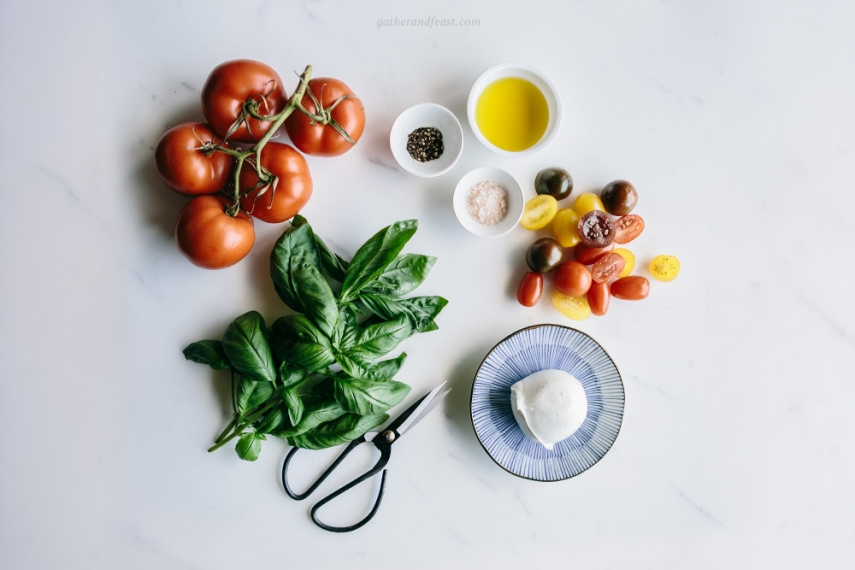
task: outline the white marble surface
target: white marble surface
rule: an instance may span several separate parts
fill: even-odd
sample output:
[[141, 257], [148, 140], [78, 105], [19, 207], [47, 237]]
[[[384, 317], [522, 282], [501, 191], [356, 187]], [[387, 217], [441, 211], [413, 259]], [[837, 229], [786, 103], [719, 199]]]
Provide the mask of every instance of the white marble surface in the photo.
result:
[[[855, 4], [844, 2], [447, 2], [415, 3], [363, 0], [347, 2], [1, 2], [0, 7], [0, 198], [0, 566], [7, 568], [555, 568], [844, 568], [853, 565], [855, 495], [852, 490], [855, 308], [852, 263], [855, 162], [855, 35]], [[400, 376], [415, 387], [407, 402], [444, 379], [454, 387], [448, 401], [394, 450], [386, 499], [376, 519], [356, 534], [333, 536], [310, 524], [306, 505], [288, 500], [277, 481], [285, 442], [269, 441], [255, 465], [239, 461], [229, 448], [210, 455], [204, 449], [227, 421], [219, 376], [182, 358], [186, 343], [220, 333], [233, 316], [254, 308], [272, 319], [282, 311], [267, 275], [267, 253], [283, 228], [259, 225], [258, 244], [246, 262], [215, 273], [195, 268], [179, 256], [170, 233], [183, 199], [160, 185], [152, 166], [152, 148], [165, 127], [200, 117], [198, 93], [211, 67], [234, 57], [260, 58], [288, 77], [305, 65], [348, 82], [364, 100], [369, 119], [363, 142], [341, 159], [309, 159], [317, 191], [304, 211], [319, 233], [345, 253], [392, 220], [418, 217], [422, 226], [407, 250], [437, 255], [440, 260], [422, 291], [450, 299], [436, 332], [407, 340], [408, 361]], [[450, 206], [454, 183], [465, 171], [480, 165], [502, 165], [527, 185], [542, 166], [562, 165], [572, 172], [578, 189], [596, 189], [615, 177], [634, 181], [648, 228], [634, 247], [641, 262], [662, 251], [679, 255], [683, 272], [673, 284], [656, 284], [643, 304], [614, 303], [609, 315], [575, 325], [605, 345], [623, 374], [627, 401], [622, 432], [604, 460], [578, 478], [550, 485], [519, 480], [498, 468], [480, 448], [468, 418], [469, 387], [478, 364], [491, 345], [519, 327], [545, 322], [570, 324], [546, 302], [528, 311], [513, 299], [530, 234], [520, 229], [496, 241], [479, 240], [458, 227]], [[507, 59], [525, 61], [546, 71], [560, 91], [566, 117], [552, 146], [533, 157], [508, 161], [479, 146], [464, 119], [467, 89], [485, 68]], [[385, 140], [392, 121], [402, 108], [428, 100], [448, 106], [465, 122], [463, 158], [451, 172], [436, 179], [415, 179], [396, 168]], [[474, 18], [478, 26], [378, 27], [379, 19]]]

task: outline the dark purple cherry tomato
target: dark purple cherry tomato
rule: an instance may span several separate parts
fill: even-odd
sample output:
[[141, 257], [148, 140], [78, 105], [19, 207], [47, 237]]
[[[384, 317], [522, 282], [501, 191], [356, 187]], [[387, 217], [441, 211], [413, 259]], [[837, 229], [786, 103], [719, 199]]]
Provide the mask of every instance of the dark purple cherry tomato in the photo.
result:
[[547, 168], [540, 171], [535, 178], [535, 189], [538, 194], [552, 195], [556, 200], [561, 200], [569, 197], [573, 189], [573, 181], [571, 176], [565, 169], [557, 168]]
[[600, 197], [607, 212], [613, 215], [619, 216], [623, 216], [630, 213], [634, 208], [638, 200], [638, 195], [637, 191], [632, 184], [624, 180], [616, 180], [606, 185], [602, 191]]
[[585, 265], [591, 265], [597, 262], [601, 258], [614, 249], [614, 242], [603, 248], [592, 248], [580, 243], [574, 247], [574, 255], [576, 260]]
[[560, 265], [563, 260], [563, 249], [555, 239], [546, 237], [537, 240], [530, 246], [526, 254], [526, 261], [529, 268], [536, 273], [548, 273], [554, 270]]
[[527, 272], [523, 278], [518, 289], [517, 296], [518, 302], [525, 307], [532, 307], [537, 304], [542, 294], [544, 281], [542, 274], [533, 272]]
[[599, 316], [605, 315], [608, 309], [611, 295], [609, 289], [609, 284], [606, 282], [593, 282], [587, 293], [587, 298], [592, 314]]
[[649, 293], [649, 281], [643, 276], [631, 275], [612, 282], [610, 286], [610, 294], [616, 298], [624, 300], [641, 300], [646, 298]]
[[581, 242], [586, 245], [593, 248], [602, 248], [607, 246], [614, 241], [615, 233], [615, 227], [605, 213], [597, 210], [592, 210], [584, 215], [580, 220], [578, 226], [578, 231]]
[[584, 265], [578, 261], [572, 260], [563, 263], [559, 266], [554, 275], [553, 282], [556, 288], [562, 293], [568, 296], [575, 297], [580, 297], [586, 294], [592, 283], [592, 275], [590, 270]]
[[621, 255], [612, 252], [605, 255], [594, 264], [591, 271], [593, 281], [600, 283], [607, 283], [616, 279], [618, 274], [624, 269], [626, 263], [624, 259]]
[[614, 224], [615, 232], [614, 241], [619, 244], [626, 244], [633, 240], [641, 234], [644, 228], [644, 221], [640, 216], [633, 214], [629, 214], [618, 219]]

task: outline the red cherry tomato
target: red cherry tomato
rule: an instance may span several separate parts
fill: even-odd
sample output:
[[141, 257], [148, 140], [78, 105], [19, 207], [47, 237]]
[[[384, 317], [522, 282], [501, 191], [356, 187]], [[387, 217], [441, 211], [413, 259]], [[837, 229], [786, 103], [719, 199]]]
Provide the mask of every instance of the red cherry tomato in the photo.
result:
[[[256, 218], [269, 223], [279, 223], [290, 219], [302, 209], [311, 197], [313, 185], [308, 165], [304, 157], [292, 147], [284, 143], [269, 142], [263, 148], [261, 154], [261, 165], [277, 178], [276, 182], [271, 181], [266, 185], [251, 191], [241, 197], [242, 208]], [[259, 180], [255, 166], [244, 162], [240, 175], [240, 184], [242, 189], [248, 191], [254, 187]]]
[[624, 269], [625, 261], [623, 257], [616, 253], [612, 252], [606, 254], [595, 263], [591, 270], [592, 277], [595, 282], [600, 283], [609, 282], [615, 280], [620, 272]]
[[608, 309], [611, 295], [610, 296], [609, 285], [607, 282], [593, 282], [587, 293], [587, 297], [589, 305], [593, 314], [599, 316], [605, 315]]
[[176, 126], [170, 129], [160, 138], [155, 151], [155, 162], [157, 171], [162, 181], [170, 188], [182, 194], [191, 196], [216, 193], [224, 187], [232, 171], [233, 158], [223, 152], [211, 151], [209, 155], [199, 149], [207, 143], [217, 144], [222, 142], [207, 124], [188, 122]]
[[614, 249], [614, 242], [603, 248], [592, 248], [580, 243], [574, 247], [574, 255], [576, 260], [583, 264], [588, 265], [593, 264], [608, 253]]
[[532, 272], [527, 272], [523, 278], [518, 289], [517, 296], [518, 302], [525, 307], [532, 307], [537, 304], [542, 295], [543, 287], [543, 274]]
[[644, 222], [640, 215], [629, 214], [620, 218], [614, 222], [615, 232], [615, 236], [614, 241], [619, 244], [626, 244], [633, 240], [641, 234], [644, 228]]
[[252, 219], [243, 211], [232, 217], [225, 212], [231, 202], [225, 195], [202, 195], [194, 198], [183, 207], [179, 214], [175, 230], [175, 238], [181, 252], [194, 264], [203, 268], [218, 269], [233, 265], [245, 257], [251, 249], [256, 239]]
[[[207, 121], [219, 135], [224, 137], [233, 124], [243, 116], [243, 104], [250, 99], [258, 104], [257, 112], [261, 115], [269, 116], [278, 113], [287, 105], [287, 97], [281, 79], [274, 69], [263, 63], [251, 60], [234, 60], [220, 64], [212, 71], [203, 87], [201, 99], [203, 113]], [[247, 115], [228, 140], [252, 143], [261, 138], [271, 126], [270, 121], [260, 121]]]
[[[308, 88], [319, 102], [324, 110], [332, 109], [330, 116], [348, 135], [356, 143], [364, 132], [365, 119], [364, 107], [361, 101], [346, 84], [336, 79], [328, 78], [313, 78], [308, 83]], [[315, 122], [299, 110], [294, 110], [285, 121], [285, 127], [291, 140], [298, 149], [307, 154], [321, 156], [338, 156], [350, 150], [354, 145], [341, 135], [333, 125]], [[302, 100], [302, 104], [311, 114], [319, 113], [315, 104], [307, 91]]]
[[586, 294], [591, 285], [592, 279], [591, 273], [587, 267], [578, 261], [573, 260], [562, 263], [555, 272], [553, 281], [557, 289], [565, 295], [572, 297], [580, 297]]
[[611, 283], [610, 288], [610, 292], [613, 297], [624, 300], [641, 300], [646, 298], [649, 293], [649, 282], [644, 276], [631, 275], [617, 280]]

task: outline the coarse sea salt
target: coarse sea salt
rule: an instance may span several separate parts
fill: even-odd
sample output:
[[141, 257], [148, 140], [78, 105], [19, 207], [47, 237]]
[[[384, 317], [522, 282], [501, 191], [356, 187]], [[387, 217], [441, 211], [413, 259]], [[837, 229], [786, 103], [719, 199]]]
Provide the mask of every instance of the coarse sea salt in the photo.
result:
[[471, 187], [467, 196], [467, 211], [470, 217], [481, 225], [489, 226], [494, 225], [506, 217], [508, 210], [508, 198], [507, 191], [497, 182], [490, 180], [484, 180]]

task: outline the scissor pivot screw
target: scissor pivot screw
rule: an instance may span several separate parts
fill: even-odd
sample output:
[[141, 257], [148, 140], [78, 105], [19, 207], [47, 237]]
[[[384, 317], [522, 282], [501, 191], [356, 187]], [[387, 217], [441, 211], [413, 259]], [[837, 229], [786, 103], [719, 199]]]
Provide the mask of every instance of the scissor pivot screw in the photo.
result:
[[393, 430], [387, 430], [382, 433], [385, 440], [386, 441], [390, 443], [394, 441], [396, 436]]

